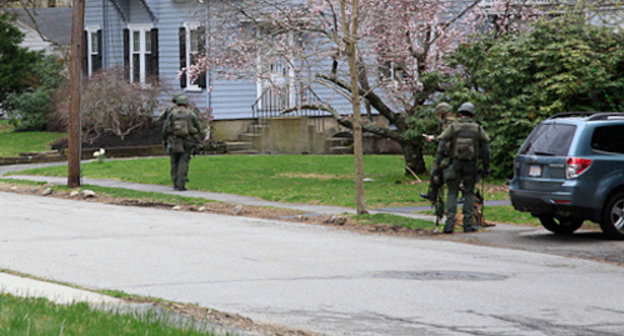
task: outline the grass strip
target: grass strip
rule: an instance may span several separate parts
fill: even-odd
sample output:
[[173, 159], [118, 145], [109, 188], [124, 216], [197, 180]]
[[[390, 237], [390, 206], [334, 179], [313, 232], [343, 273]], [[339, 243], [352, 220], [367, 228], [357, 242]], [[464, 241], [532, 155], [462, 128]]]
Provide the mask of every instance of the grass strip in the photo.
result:
[[[490, 221], [494, 222], [516, 224], [527, 224], [535, 226], [539, 226], [541, 225], [540, 221], [529, 213], [525, 212], [521, 212], [514, 209], [513, 206], [486, 206], [484, 214], [486, 221]], [[434, 215], [433, 210], [429, 210], [425, 211], [419, 212], [417, 213], [423, 214]], [[461, 213], [461, 206], [458, 206], [458, 213]]]
[[[220, 156], [197, 156], [190, 163], [188, 189], [235, 194], [256, 197], [270, 201], [355, 207], [355, 188], [352, 155], [281, 155], [265, 156], [224, 155]], [[426, 205], [417, 194], [427, 191], [428, 183], [428, 176], [419, 176], [423, 183], [417, 183], [414, 178], [405, 176], [403, 156], [395, 155], [364, 155], [364, 168], [367, 181], [365, 185], [365, 197], [369, 208]], [[82, 165], [83, 176], [91, 178], [113, 179], [129, 182], [162, 185], [171, 185], [168, 158], [147, 158], [132, 160], [107, 160], [103, 162], [93, 162]], [[58, 176], [67, 176], [67, 166], [57, 166], [29, 170], [13, 174], [28, 174]], [[487, 199], [507, 199], [509, 194], [497, 184], [486, 193]]]
[[41, 298], [18, 298], [10, 295], [0, 294], [0, 329], [3, 335], [120, 335], [214, 335], [195, 330], [193, 325], [172, 326], [167, 323], [164, 318], [150, 313], [140, 316], [95, 310], [91, 309], [87, 303], [77, 303], [69, 305], [58, 305]]

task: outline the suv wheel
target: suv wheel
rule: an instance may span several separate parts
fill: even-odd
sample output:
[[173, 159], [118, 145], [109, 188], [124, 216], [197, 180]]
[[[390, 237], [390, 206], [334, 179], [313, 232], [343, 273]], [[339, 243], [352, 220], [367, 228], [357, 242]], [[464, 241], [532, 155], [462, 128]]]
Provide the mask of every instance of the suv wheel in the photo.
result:
[[567, 235], [571, 234], [583, 225], [583, 220], [581, 219], [560, 217], [544, 216], [540, 216], [539, 218], [543, 226], [548, 230], [556, 234], [563, 235]]
[[607, 200], [600, 225], [604, 233], [610, 237], [615, 238], [624, 238], [624, 192], [619, 192]]

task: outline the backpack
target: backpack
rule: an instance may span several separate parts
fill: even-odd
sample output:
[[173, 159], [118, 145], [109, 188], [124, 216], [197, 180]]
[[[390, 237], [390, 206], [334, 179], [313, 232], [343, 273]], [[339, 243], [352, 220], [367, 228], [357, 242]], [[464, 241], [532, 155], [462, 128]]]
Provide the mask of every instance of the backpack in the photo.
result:
[[479, 144], [478, 140], [479, 136], [479, 125], [473, 122], [464, 123], [458, 122], [451, 125], [453, 131], [451, 151], [451, 157], [461, 160], [477, 160], [479, 151]]
[[190, 120], [190, 115], [189, 111], [183, 108], [178, 108], [173, 109], [171, 113], [170, 121], [168, 127], [168, 132], [173, 135], [179, 137], [185, 137], [191, 134], [190, 129], [191, 129]]

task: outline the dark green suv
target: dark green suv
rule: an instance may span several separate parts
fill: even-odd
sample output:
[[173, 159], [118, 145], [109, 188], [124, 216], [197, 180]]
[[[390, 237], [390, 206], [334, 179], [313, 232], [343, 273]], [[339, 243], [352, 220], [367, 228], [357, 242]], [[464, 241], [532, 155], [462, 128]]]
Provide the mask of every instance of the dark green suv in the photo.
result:
[[576, 230], [587, 220], [599, 223], [604, 233], [612, 238], [624, 238], [624, 113], [566, 113], [556, 115], [540, 123], [530, 134], [517, 153], [514, 165], [514, 177], [510, 184], [510, 197], [514, 208], [520, 211], [529, 212], [534, 216], [539, 218], [545, 228], [557, 234], [570, 234]]

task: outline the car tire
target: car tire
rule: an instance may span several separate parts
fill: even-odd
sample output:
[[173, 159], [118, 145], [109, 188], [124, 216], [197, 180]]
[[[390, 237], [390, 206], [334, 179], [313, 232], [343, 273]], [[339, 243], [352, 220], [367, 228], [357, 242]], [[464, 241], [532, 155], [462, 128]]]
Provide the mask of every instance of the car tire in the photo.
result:
[[539, 218], [543, 226], [548, 230], [556, 234], [561, 235], [570, 235], [584, 224], [582, 219], [570, 218], [562, 217], [544, 216], [540, 216]]
[[608, 199], [603, 210], [603, 215], [600, 224], [602, 231], [611, 238], [621, 239], [624, 238], [624, 191], [622, 191], [617, 193]]

